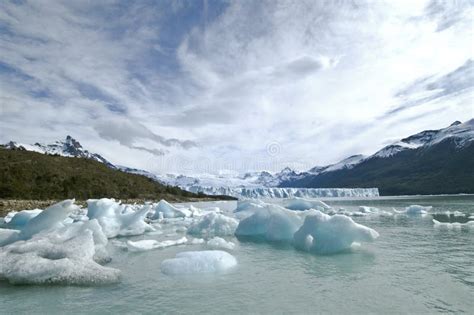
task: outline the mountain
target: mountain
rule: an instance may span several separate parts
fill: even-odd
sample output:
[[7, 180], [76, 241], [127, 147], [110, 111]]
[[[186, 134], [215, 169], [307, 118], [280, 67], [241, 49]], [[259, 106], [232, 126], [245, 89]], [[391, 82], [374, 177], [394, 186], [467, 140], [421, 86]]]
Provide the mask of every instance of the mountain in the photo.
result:
[[474, 193], [474, 118], [464, 123], [457, 121], [445, 128], [437, 130], [426, 130], [403, 139], [385, 147], [368, 157], [355, 159], [355, 163], [333, 169], [327, 168], [318, 168], [310, 170], [307, 174], [298, 179], [291, 179], [281, 183], [280, 187], [332, 188], [357, 187], [378, 187], [381, 195], [467, 193]]
[[64, 141], [57, 141], [52, 144], [44, 144], [36, 143], [32, 145], [28, 144], [24, 144], [18, 143], [11, 141], [4, 146], [4, 148], [12, 150], [23, 150], [36, 152], [44, 154], [54, 155], [58, 155], [66, 157], [73, 157], [84, 158], [92, 160], [97, 161], [106, 165], [111, 168], [115, 169], [117, 167], [100, 155], [95, 153], [91, 153], [83, 148], [81, 144], [75, 139], [68, 135]]
[[185, 201], [210, 198], [219, 199], [224, 197], [211, 197], [201, 194], [195, 194], [176, 187], [166, 186], [141, 175], [131, 174], [110, 168], [103, 163], [92, 159], [84, 158], [73, 158], [54, 155], [42, 154], [25, 150], [11, 150], [0, 148], [0, 198], [11, 199], [22, 199], [53, 200], [71, 198], [76, 198], [84, 200], [92, 198], [110, 197], [120, 199], [144, 199], [155, 200], [164, 199], [172, 201]]

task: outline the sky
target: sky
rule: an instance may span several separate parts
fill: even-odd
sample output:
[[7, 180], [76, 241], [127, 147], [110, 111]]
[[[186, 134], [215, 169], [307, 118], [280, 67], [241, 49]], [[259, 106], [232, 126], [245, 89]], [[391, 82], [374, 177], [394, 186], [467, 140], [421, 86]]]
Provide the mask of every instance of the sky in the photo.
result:
[[262, 170], [277, 171], [287, 166], [300, 170], [335, 162], [353, 154], [371, 154], [389, 143], [423, 130], [444, 128], [456, 120], [464, 121], [474, 117], [474, 82], [473, 1], [383, 1], [261, 0], [117, 1], [113, 0], [17, 1], [0, 1], [0, 144], [12, 140], [23, 143], [49, 143], [71, 135], [90, 151], [101, 154], [113, 163], [160, 173], [223, 173]]

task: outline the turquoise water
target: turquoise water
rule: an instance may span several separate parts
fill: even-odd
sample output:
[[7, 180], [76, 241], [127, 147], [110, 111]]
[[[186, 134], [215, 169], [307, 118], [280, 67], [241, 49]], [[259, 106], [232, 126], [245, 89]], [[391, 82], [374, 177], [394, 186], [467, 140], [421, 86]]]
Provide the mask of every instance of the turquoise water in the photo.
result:
[[[14, 286], [0, 281], [0, 312], [4, 314], [33, 313], [93, 313], [97, 314], [114, 313], [210, 313], [214, 314], [231, 313], [269, 313], [276, 314], [299, 313], [412, 313], [459, 312], [474, 313], [474, 228], [450, 229], [434, 228], [431, 216], [415, 217], [397, 215], [389, 217], [381, 216], [353, 217], [355, 221], [375, 229], [381, 236], [373, 243], [365, 243], [349, 252], [327, 256], [318, 256], [296, 250], [289, 246], [260, 243], [239, 242], [236, 238], [226, 238], [238, 244], [232, 252], [238, 261], [238, 266], [228, 273], [193, 276], [165, 276], [160, 271], [160, 262], [182, 251], [207, 249], [204, 245], [186, 245], [139, 253], [131, 253], [109, 243], [109, 250], [113, 259], [109, 266], [120, 269], [123, 274], [121, 283], [107, 286], [91, 287], [57, 286]], [[468, 215], [474, 214], [474, 196], [433, 196], [429, 197], [406, 197], [366, 199], [332, 199], [324, 200], [331, 206], [356, 211], [359, 205], [371, 206], [390, 211], [394, 207], [400, 210], [406, 206], [416, 204], [434, 206], [430, 213], [440, 213], [458, 211]], [[183, 236], [171, 227], [162, 235], [148, 235], [135, 237], [131, 239], [174, 239]], [[213, 204], [229, 211], [235, 207], [235, 202]], [[436, 216], [441, 220], [454, 220], [454, 217]]]

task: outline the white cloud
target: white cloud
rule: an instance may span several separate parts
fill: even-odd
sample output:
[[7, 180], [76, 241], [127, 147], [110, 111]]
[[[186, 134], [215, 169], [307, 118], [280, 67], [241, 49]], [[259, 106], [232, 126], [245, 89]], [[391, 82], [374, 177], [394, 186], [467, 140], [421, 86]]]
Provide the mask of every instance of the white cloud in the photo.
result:
[[[221, 15], [209, 15], [213, 8], [199, 7], [199, 3], [170, 3], [114, 2], [107, 3], [59, 1], [45, 3], [31, 2], [22, 5], [6, 2], [0, 4], [0, 48], [2, 55], [0, 67], [1, 141], [16, 140], [28, 142], [49, 141], [70, 134], [116, 163], [162, 171], [191, 171], [195, 169], [246, 169], [269, 168], [275, 170], [289, 164], [304, 168], [331, 162], [352, 154], [373, 152], [389, 140], [403, 137], [426, 128], [441, 128], [456, 120], [465, 120], [473, 117], [472, 80], [466, 80], [473, 66], [458, 78], [463, 89], [419, 102], [427, 93], [425, 84], [417, 85], [417, 93], [403, 98], [399, 92], [424, 78], [434, 80], [445, 77], [472, 59], [472, 5], [467, 2], [407, 1], [394, 2], [370, 1], [234, 1], [220, 4]], [[268, 144], [278, 143], [280, 149], [277, 156], [267, 154]], [[445, 84], [442, 89], [453, 89]], [[416, 101], [417, 106], [406, 106]]]

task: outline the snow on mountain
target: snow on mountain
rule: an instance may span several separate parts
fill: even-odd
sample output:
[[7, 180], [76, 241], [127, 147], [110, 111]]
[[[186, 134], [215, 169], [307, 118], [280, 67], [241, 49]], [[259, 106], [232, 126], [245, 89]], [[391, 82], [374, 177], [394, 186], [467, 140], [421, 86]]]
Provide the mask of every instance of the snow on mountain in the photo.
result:
[[474, 141], [474, 118], [464, 123], [457, 121], [451, 124], [449, 127], [437, 130], [426, 130], [403, 139], [385, 147], [374, 154], [370, 158], [374, 157], [383, 158], [392, 156], [406, 150], [415, 149], [422, 147], [428, 147], [447, 139], [452, 139], [458, 148], [462, 148], [467, 144]]
[[354, 167], [356, 165], [362, 162], [366, 157], [367, 156], [362, 155], [358, 154], [360, 155], [353, 155], [338, 162], [334, 164], [329, 164], [331, 165], [321, 167], [319, 166], [314, 167], [308, 171], [309, 173], [314, 174], [319, 174], [327, 172], [329, 172], [342, 169], [350, 169]]
[[85, 150], [79, 142], [70, 136], [68, 135], [64, 141], [57, 141], [52, 144], [44, 144], [36, 143], [32, 145], [30, 144], [24, 144], [11, 141], [4, 146], [5, 148], [10, 149], [24, 150], [28, 151], [32, 151], [44, 154], [57, 155], [68, 157], [74, 157], [85, 158], [97, 161], [105, 164], [110, 167], [115, 169], [116, 167], [99, 154], [89, 152], [88, 150]]

